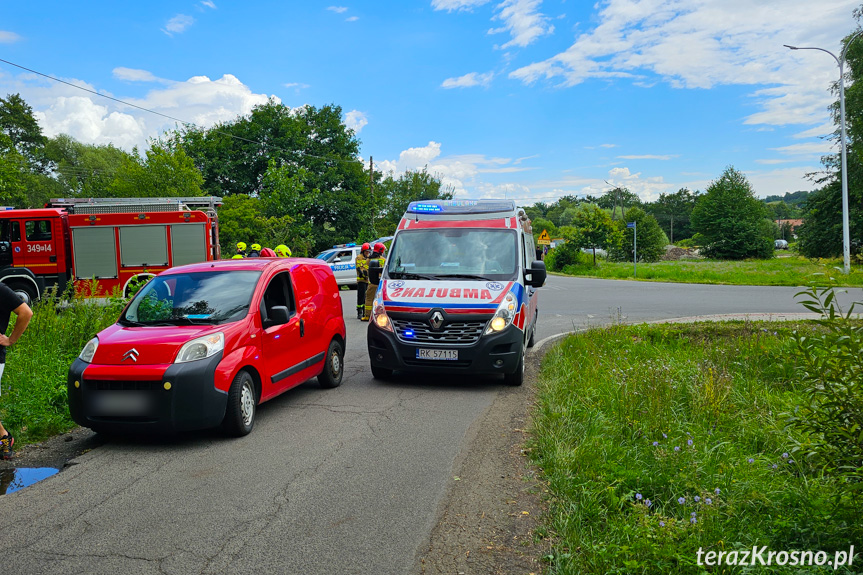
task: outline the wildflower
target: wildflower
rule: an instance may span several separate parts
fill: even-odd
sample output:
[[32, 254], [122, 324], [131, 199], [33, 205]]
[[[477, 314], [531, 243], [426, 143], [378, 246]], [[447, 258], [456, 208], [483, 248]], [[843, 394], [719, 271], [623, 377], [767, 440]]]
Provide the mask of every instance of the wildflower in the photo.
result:
[[699, 496], [695, 496], [694, 498], [695, 502], [699, 502], [700, 501], [700, 497]]
[[696, 517], [697, 513], [696, 512], [692, 512], [691, 515], [691, 517]]
[[747, 463], [753, 463], [754, 461], [754, 459], [753, 458], [749, 458], [747, 461], [749, 462]]
[[680, 451], [680, 447], [679, 446], [675, 446], [674, 449], [675, 452], [679, 452]]
[[683, 504], [685, 503], [685, 497], [682, 497], [682, 496], [678, 499], [678, 503], [682, 505]]
[[789, 458], [789, 454], [786, 452], [782, 454], [782, 458], [787, 459]]
[[655, 441], [651, 444], [655, 447], [658, 446], [658, 441]]
[[688, 435], [686, 436], [691, 436], [691, 433], [689, 432], [685, 433]]
[[648, 508], [651, 507], [652, 503], [651, 500], [647, 499], [645, 502], [645, 504]]
[[665, 526], [665, 522], [664, 521], [660, 521], [659, 524], [660, 527], [664, 527]]
[[777, 467], [777, 464], [774, 464], [770, 467], [773, 469], [777, 469], [778, 465]]
[[696, 524], [697, 523], [697, 519], [694, 517], [693, 516], [690, 520], [691, 525], [692, 524]]
[[712, 504], [712, 499], [708, 497], [708, 498], [705, 499], [705, 503], [708, 505]]
[[666, 439], [667, 439], [667, 435], [664, 433], [662, 433], [663, 438]]
[[795, 463], [794, 462], [794, 460], [793, 459], [789, 459], [788, 463], [791, 464]]
[[720, 488], [716, 487], [714, 491], [716, 495], [719, 495], [721, 491], [720, 492]]
[[641, 500], [642, 498], [642, 494], [638, 493], [637, 492], [635, 496], [637, 500]]
[[688, 447], [693, 445], [693, 441], [694, 440], [690, 439], [687, 442]]

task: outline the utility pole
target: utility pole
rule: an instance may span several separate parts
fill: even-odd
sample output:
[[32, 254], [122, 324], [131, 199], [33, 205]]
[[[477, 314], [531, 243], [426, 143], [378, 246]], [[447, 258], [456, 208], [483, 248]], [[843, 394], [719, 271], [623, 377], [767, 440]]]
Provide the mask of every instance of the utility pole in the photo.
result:
[[373, 158], [370, 154], [370, 230], [373, 236], [376, 236], [374, 221], [374, 214], [375, 210], [374, 205], [374, 177], [373, 162]]

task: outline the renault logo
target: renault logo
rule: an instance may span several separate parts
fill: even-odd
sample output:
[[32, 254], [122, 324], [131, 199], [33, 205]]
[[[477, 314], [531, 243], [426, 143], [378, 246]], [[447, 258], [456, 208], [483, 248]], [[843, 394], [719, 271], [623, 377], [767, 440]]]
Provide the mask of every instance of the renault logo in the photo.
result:
[[443, 323], [444, 318], [440, 311], [436, 311], [431, 315], [430, 322], [432, 327], [436, 330], [440, 329]]
[[124, 361], [130, 359], [135, 362], [137, 362], [137, 360], [139, 353], [136, 349], [132, 348], [124, 354], [122, 360]]

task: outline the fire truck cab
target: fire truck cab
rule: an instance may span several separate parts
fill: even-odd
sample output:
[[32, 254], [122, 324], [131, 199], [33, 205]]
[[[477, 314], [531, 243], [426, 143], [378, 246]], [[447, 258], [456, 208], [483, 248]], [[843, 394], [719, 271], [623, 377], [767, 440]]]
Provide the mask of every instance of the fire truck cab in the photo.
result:
[[[22, 209], [0, 208], [0, 280], [11, 288], [29, 305], [48, 289], [55, 287], [62, 292], [70, 281], [81, 295], [104, 297], [117, 292], [127, 295], [131, 283], [136, 280], [145, 280], [172, 266], [219, 259], [218, 232], [215, 208], [221, 203], [220, 198], [203, 198], [53, 199], [45, 209]], [[95, 279], [96, 290], [91, 289]]]

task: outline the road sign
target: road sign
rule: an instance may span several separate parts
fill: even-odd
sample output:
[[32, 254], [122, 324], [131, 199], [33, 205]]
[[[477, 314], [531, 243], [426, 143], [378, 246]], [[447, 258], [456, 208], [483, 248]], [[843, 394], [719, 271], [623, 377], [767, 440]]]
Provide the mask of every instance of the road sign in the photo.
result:
[[635, 228], [636, 224], [636, 222], [628, 222], [626, 225], [627, 228]]
[[540, 245], [549, 245], [551, 244], [551, 240], [547, 230], [543, 230], [541, 234], [539, 236], [537, 243]]

